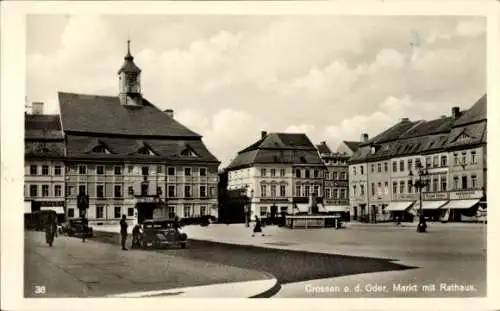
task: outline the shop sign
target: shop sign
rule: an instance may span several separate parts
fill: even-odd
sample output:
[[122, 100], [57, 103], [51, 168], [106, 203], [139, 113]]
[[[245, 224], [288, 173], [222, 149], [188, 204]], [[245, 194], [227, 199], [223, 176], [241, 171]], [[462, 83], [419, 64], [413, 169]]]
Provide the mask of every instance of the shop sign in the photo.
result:
[[348, 182], [346, 181], [333, 181], [333, 186], [336, 187], [348, 187]]
[[289, 203], [289, 200], [286, 198], [262, 198], [261, 197], [260, 202], [272, 203], [274, 202], [279, 203]]
[[393, 194], [393, 201], [410, 201], [417, 200], [418, 198], [418, 194]]
[[49, 207], [64, 206], [64, 202], [62, 201], [42, 201], [40, 202], [39, 202], [41, 207]]
[[423, 193], [424, 200], [448, 200], [449, 198], [449, 193], [447, 192], [437, 192], [435, 193]]
[[326, 204], [341, 205], [349, 205], [349, 200], [335, 199], [326, 199], [325, 202]]
[[482, 198], [483, 194], [483, 191], [481, 190], [472, 190], [470, 191], [462, 191], [452, 192], [450, 195], [450, 199], [455, 200], [477, 199], [478, 199]]

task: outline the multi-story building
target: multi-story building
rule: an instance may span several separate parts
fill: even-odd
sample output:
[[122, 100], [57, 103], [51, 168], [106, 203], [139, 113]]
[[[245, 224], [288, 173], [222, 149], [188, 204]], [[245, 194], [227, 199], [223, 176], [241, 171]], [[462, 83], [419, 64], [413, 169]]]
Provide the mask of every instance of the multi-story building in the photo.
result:
[[25, 179], [24, 183], [25, 213], [29, 213], [40, 210], [49, 209], [55, 210], [58, 214], [64, 214], [65, 179], [64, 156], [64, 141], [61, 130], [60, 120], [58, 115], [43, 115], [43, 103], [32, 103], [32, 114], [25, 114]]
[[227, 168], [228, 176], [228, 190], [245, 189], [247, 195], [250, 199], [250, 216], [252, 220], [255, 215], [262, 217], [282, 212], [292, 213], [297, 210], [306, 211], [310, 210], [310, 200], [313, 195], [321, 196], [323, 186], [324, 166], [315, 147], [305, 134], [269, 133], [263, 131], [259, 140], [245, 149], [241, 150]]
[[[365, 140], [349, 161], [351, 174], [350, 182], [351, 194], [351, 204], [355, 215], [358, 208], [367, 212], [368, 216], [366, 220], [377, 221], [387, 220], [397, 215], [405, 219], [413, 218], [421, 208], [426, 216], [432, 219], [451, 220], [467, 219], [467, 215], [474, 216], [480, 200], [485, 194], [486, 159], [484, 155], [486, 148], [486, 95], [467, 110], [461, 113], [458, 107], [453, 107], [451, 116], [428, 121], [414, 121], [404, 118], [397, 124], [369, 140]], [[422, 178], [427, 182], [422, 191], [422, 208], [420, 204], [420, 194], [414, 186], [418, 177], [419, 167], [426, 168], [426, 175]], [[368, 195], [362, 198], [358, 186], [366, 182], [369, 188]], [[368, 168], [367, 175], [359, 178], [353, 175], [356, 170], [364, 169]]]
[[323, 197], [322, 196], [323, 206], [326, 211], [340, 214], [344, 219], [349, 220], [350, 207], [349, 202], [349, 186], [348, 182], [349, 174], [349, 170], [347, 162], [350, 156], [347, 152], [332, 152], [324, 140], [323, 142], [316, 147], [325, 166]]
[[162, 111], [142, 96], [140, 81], [141, 70], [135, 64], [129, 48], [123, 65], [118, 72], [120, 82], [118, 96], [89, 95], [59, 92], [61, 134], [64, 138], [65, 188], [65, 203], [67, 217], [79, 217], [77, 207], [77, 198], [79, 194], [89, 195], [89, 208], [86, 215], [91, 223], [117, 222], [123, 213], [131, 220], [141, 221], [148, 218], [179, 216], [183, 218], [206, 215], [217, 216], [217, 203], [218, 161], [208, 150], [202, 141], [202, 136], [190, 130], [174, 119], [173, 110]]

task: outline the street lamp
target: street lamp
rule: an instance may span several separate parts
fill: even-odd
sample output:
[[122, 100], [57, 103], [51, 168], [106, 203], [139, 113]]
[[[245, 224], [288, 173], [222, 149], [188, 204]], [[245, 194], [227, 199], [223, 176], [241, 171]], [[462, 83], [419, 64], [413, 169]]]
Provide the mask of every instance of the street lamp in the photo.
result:
[[[418, 179], [412, 184], [419, 192], [419, 199], [420, 203], [419, 214], [419, 220], [417, 228], [417, 232], [426, 232], [426, 227], [427, 227], [425, 219], [423, 212], [423, 202], [422, 189], [428, 186], [428, 181], [426, 178], [429, 174], [427, 169], [420, 164], [416, 166], [416, 175]], [[414, 173], [410, 169], [409, 177], [414, 178]]]

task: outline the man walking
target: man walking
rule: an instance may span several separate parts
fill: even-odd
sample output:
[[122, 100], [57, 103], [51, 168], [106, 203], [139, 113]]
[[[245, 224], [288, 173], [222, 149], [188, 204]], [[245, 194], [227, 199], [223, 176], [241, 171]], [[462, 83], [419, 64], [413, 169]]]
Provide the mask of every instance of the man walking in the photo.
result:
[[127, 250], [127, 248], [125, 246], [126, 242], [128, 225], [126, 221], [126, 216], [124, 213], [120, 222], [120, 226], [121, 240], [122, 250]]

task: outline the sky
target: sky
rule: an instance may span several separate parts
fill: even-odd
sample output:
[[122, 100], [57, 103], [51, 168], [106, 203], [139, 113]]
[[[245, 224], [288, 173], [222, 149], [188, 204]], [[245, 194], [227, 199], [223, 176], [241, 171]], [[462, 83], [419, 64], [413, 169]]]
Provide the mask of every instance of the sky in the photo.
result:
[[27, 102], [44, 101], [46, 113], [58, 113], [57, 91], [104, 95], [118, 95], [118, 71], [126, 52], [126, 42], [129, 37], [135, 62], [142, 70], [142, 95], [161, 109], [173, 109], [176, 119], [201, 135], [209, 150], [226, 166], [238, 151], [260, 139], [260, 131], [275, 132], [306, 133], [313, 143], [327, 142], [334, 151], [342, 140], [359, 140], [363, 132], [372, 137], [406, 117], [412, 120], [431, 119], [450, 114], [454, 105], [466, 110], [486, 92], [486, 21], [484, 17], [433, 16], [253, 16], [207, 15], [203, 16], [133, 15], [30, 15], [27, 22]]

